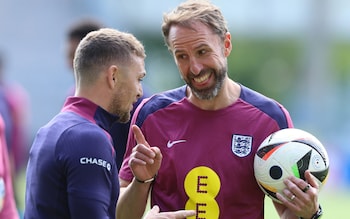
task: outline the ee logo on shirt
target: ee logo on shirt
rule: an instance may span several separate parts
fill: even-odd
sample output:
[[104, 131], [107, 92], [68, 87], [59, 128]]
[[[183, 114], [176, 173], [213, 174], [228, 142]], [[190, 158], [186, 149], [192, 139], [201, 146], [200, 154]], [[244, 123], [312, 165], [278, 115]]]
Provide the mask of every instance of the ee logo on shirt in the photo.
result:
[[197, 214], [196, 216], [189, 217], [187, 218], [208, 219], [212, 219], [219, 218], [220, 209], [215, 199], [220, 190], [221, 185], [220, 180], [217, 174], [213, 170], [209, 168], [204, 166], [200, 166], [193, 169], [188, 173], [185, 179], [184, 185], [186, 194], [188, 195], [189, 199], [186, 203], [185, 209], [191, 210], [196, 210]]

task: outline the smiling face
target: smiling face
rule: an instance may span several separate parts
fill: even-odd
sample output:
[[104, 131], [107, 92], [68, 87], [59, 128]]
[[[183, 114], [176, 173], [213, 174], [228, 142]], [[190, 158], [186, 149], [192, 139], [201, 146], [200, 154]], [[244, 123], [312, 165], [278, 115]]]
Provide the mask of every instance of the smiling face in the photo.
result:
[[231, 49], [230, 35], [226, 34], [224, 41], [216, 34], [212, 32], [210, 28], [201, 22], [194, 22], [190, 27], [186, 27], [179, 24], [171, 26], [169, 33], [169, 38], [170, 48], [174, 56], [175, 61], [181, 74], [181, 76], [191, 89], [193, 93], [198, 99], [209, 100], [217, 96], [227, 75], [227, 57], [230, 53]]

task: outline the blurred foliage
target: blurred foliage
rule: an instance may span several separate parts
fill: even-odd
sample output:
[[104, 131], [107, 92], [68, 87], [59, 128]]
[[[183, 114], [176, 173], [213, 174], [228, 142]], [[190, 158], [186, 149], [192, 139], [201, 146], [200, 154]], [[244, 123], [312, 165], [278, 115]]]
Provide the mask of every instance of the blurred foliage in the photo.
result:
[[229, 58], [229, 74], [231, 78], [240, 83], [262, 93], [267, 96], [271, 97], [280, 101], [289, 97], [290, 91], [293, 90], [293, 86], [301, 75], [301, 59], [303, 51], [301, 44], [298, 40], [290, 39], [277, 39], [273, 38], [268, 39], [260, 38], [242, 38], [240, 39], [234, 39], [232, 43], [233, 45], [233, 50]]
[[334, 74], [335, 72], [336, 80], [341, 84], [346, 84], [350, 83], [349, 79], [350, 75], [350, 42], [348, 41], [334, 41], [331, 47], [331, 69], [332, 67]]

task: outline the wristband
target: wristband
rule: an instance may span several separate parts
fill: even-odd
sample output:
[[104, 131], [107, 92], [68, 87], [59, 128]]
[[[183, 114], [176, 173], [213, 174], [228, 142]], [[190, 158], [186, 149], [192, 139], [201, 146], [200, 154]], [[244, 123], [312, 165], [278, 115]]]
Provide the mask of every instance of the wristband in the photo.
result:
[[152, 182], [156, 179], [157, 173], [155, 176], [150, 179], [144, 180], [145, 181], [140, 180], [135, 177], [134, 177], [137, 182], [142, 183], [148, 183]]
[[[320, 204], [319, 207], [315, 214], [310, 218], [313, 219], [317, 219], [321, 217], [323, 213], [321, 206]], [[300, 219], [303, 219], [301, 216]]]

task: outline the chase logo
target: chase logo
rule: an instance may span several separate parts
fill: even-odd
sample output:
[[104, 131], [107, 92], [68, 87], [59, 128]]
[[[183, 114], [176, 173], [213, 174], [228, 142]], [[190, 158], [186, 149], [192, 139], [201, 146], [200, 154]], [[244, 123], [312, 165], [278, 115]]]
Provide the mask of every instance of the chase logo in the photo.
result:
[[102, 159], [92, 158], [83, 157], [81, 158], [80, 159], [80, 163], [85, 165], [88, 164], [96, 165], [106, 168], [109, 172], [111, 169], [111, 164], [106, 161]]

